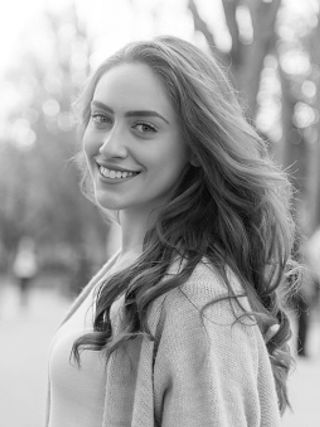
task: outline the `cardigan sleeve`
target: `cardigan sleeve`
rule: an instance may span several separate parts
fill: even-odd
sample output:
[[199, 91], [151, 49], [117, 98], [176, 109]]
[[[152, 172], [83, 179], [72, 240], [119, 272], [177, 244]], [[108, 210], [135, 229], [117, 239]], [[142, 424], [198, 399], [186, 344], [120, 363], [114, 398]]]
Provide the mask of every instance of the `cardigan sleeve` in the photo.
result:
[[[258, 372], [258, 347], [256, 343], [258, 331], [256, 326], [236, 322], [233, 311], [228, 301], [217, 302], [205, 310], [202, 322], [199, 308], [193, 301], [199, 302], [198, 298], [189, 299], [180, 289], [176, 289], [167, 296], [164, 306], [165, 313], [161, 337], [159, 343], [154, 368], [155, 418], [162, 427], [174, 427], [217, 426], [222, 427], [267, 426], [274, 427], [278, 425], [278, 414], [270, 414], [270, 422], [261, 422], [261, 399], [259, 395]], [[274, 399], [273, 381], [270, 377], [266, 383], [262, 385], [264, 395], [269, 395]], [[273, 405], [274, 412], [278, 411], [276, 405]]]

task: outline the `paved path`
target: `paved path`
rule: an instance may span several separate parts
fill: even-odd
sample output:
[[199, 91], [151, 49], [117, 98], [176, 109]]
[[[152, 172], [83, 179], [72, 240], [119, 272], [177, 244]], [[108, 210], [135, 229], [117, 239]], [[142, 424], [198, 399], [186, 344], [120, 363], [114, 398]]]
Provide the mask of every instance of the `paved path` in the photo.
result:
[[283, 420], [283, 427], [320, 427], [320, 325], [318, 315], [317, 321], [313, 315], [313, 321], [308, 342], [308, 354], [311, 356], [307, 358], [299, 358], [295, 368], [291, 373], [288, 384], [289, 396], [294, 412], [287, 411]]
[[[48, 350], [51, 338], [58, 323], [70, 303], [54, 291], [34, 289], [29, 307], [24, 311], [19, 308], [18, 296], [13, 288], [0, 286], [0, 332], [1, 352], [0, 375], [0, 401], [1, 427], [43, 427], [46, 386]], [[292, 403], [295, 409], [295, 414], [287, 413], [283, 421], [283, 427], [320, 427], [320, 323], [314, 323], [310, 345], [311, 359], [299, 360], [295, 371], [291, 376], [289, 386]]]
[[14, 289], [0, 292], [0, 339], [1, 344], [0, 369], [0, 423], [1, 427], [44, 427], [44, 412], [46, 392], [48, 350], [51, 338], [58, 323], [69, 303], [55, 292], [37, 290], [33, 292], [29, 307], [24, 310], [19, 309], [19, 298]]

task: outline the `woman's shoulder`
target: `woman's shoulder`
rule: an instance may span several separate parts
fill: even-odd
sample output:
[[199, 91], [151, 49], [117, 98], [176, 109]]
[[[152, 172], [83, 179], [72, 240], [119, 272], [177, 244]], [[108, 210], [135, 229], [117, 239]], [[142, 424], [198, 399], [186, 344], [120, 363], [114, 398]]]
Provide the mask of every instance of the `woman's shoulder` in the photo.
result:
[[[233, 295], [244, 295], [244, 289], [239, 279], [229, 266], [225, 266], [226, 277], [221, 274], [217, 267], [212, 264], [206, 257], [203, 257], [201, 261], [195, 267], [190, 276], [183, 284], [178, 287], [168, 291], [168, 296], [175, 294], [179, 299], [183, 294], [194, 300], [201, 302], [210, 301], [213, 299], [221, 299]], [[177, 274], [183, 267], [183, 262], [180, 262], [173, 265], [170, 270], [170, 274]]]
[[[164, 318], [170, 318], [173, 323], [174, 319], [184, 321], [189, 318], [192, 323], [199, 315], [203, 308], [205, 308], [204, 314], [206, 318], [219, 319], [227, 322], [228, 324], [233, 322], [237, 316], [243, 313], [238, 305], [232, 295], [237, 295], [239, 301], [245, 310], [250, 310], [248, 302], [243, 288], [239, 280], [230, 268], [226, 268], [226, 273], [229, 284], [228, 288], [226, 281], [214, 266], [204, 257], [197, 265], [187, 280], [182, 284], [167, 291], [154, 300], [154, 304], [150, 313], [154, 315], [158, 320], [161, 316]], [[169, 271], [169, 275], [175, 275], [181, 270], [183, 263], [180, 262], [172, 265]]]

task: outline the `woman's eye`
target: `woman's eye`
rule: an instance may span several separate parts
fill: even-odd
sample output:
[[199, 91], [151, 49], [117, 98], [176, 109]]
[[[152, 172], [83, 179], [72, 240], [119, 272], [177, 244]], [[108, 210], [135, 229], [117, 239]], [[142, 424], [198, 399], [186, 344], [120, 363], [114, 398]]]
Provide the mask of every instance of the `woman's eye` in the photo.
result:
[[112, 123], [112, 119], [109, 117], [103, 114], [99, 113], [92, 113], [91, 116], [92, 121], [97, 125], [100, 126], [104, 126], [104, 125]]
[[149, 133], [156, 133], [157, 131], [157, 130], [153, 125], [146, 123], [137, 123], [132, 127], [135, 129], [139, 131], [139, 132], [144, 134]]

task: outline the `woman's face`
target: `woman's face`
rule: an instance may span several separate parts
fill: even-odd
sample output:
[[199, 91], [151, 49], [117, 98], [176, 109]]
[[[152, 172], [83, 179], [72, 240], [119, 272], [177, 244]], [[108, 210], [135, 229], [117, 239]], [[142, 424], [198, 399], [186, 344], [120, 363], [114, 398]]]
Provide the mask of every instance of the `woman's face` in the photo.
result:
[[129, 63], [116, 66], [104, 74], [97, 84], [91, 104], [91, 117], [83, 137], [83, 146], [88, 167], [93, 182], [96, 200], [98, 204], [105, 208], [115, 210], [126, 210], [130, 209], [150, 211], [166, 201], [169, 192], [177, 181], [188, 161], [187, 148], [181, 136], [177, 118], [164, 87], [160, 80], [148, 66], [140, 63]]

